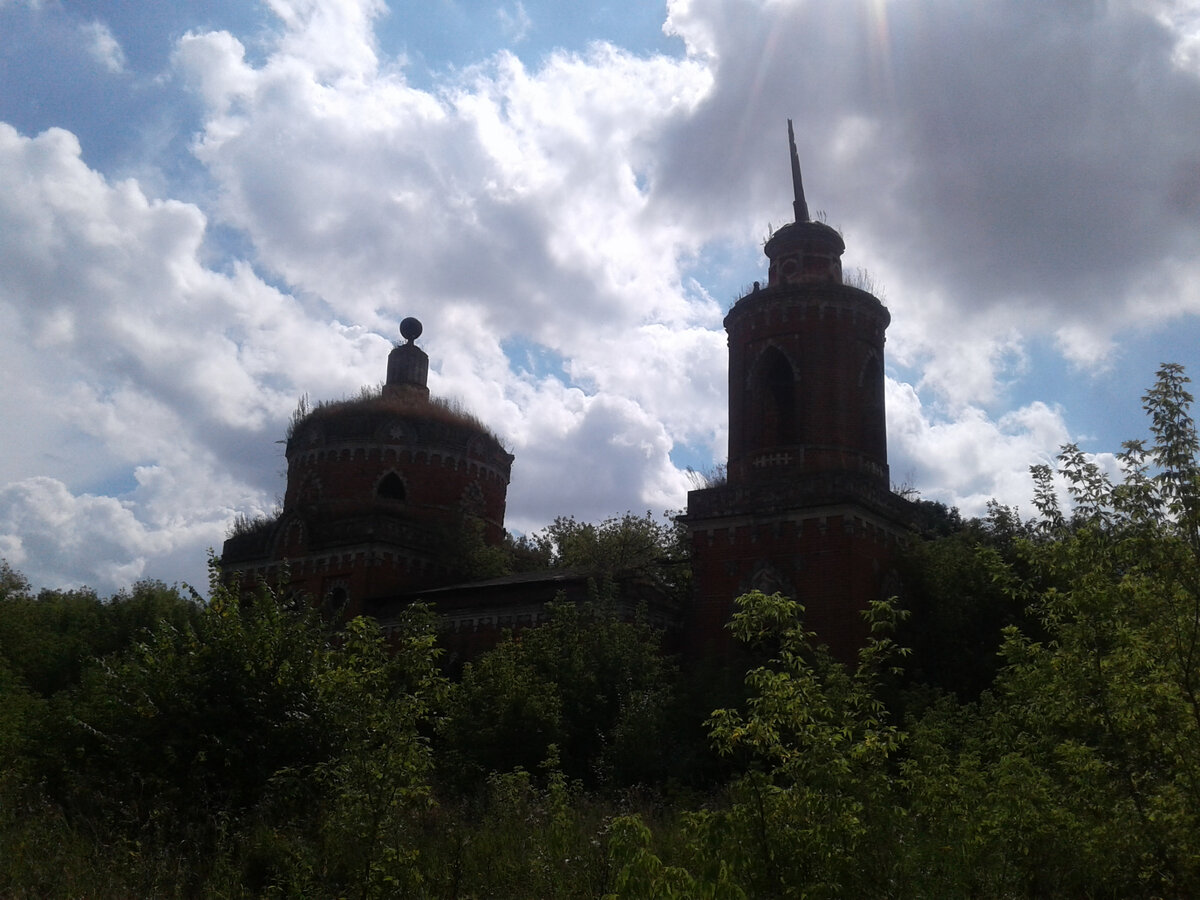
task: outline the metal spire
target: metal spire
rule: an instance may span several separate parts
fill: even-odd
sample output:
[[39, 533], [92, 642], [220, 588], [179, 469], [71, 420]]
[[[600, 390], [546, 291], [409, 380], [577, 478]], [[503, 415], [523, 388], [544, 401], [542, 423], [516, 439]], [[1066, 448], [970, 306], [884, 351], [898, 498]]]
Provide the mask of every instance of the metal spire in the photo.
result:
[[794, 211], [796, 223], [806, 222], [810, 221], [808, 209], [804, 194], [798, 153], [795, 141], [792, 120], [788, 118], [788, 134], [791, 158], [792, 176], [794, 191]]

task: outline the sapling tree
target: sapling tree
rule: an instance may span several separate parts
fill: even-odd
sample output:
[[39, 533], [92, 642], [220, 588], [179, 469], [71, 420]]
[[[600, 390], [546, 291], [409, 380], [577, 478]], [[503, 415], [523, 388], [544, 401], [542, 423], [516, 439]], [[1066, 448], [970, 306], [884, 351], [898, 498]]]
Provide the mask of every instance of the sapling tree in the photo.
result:
[[636, 822], [624, 819], [612, 849], [616, 860], [624, 864], [616, 879], [624, 897], [647, 891], [647, 896], [694, 896], [858, 896], [881, 877], [894, 847], [894, 821], [899, 814], [889, 776], [892, 758], [902, 744], [902, 731], [889, 720], [877, 689], [879, 676], [905, 654], [890, 637], [904, 614], [888, 601], [875, 602], [867, 610], [871, 634], [853, 669], [833, 660], [803, 623], [803, 608], [794, 599], [754, 591], [738, 598], [730, 628], [738, 639], [767, 653], [770, 660], [746, 673], [748, 696], [744, 709], [716, 709], [709, 721], [711, 739], [719, 754], [739, 758], [743, 774], [731, 784], [726, 805], [691, 816], [687, 866], [664, 866], [637, 841], [632, 848], [627, 840], [640, 834]]
[[[1035, 502], [1040, 514], [1035, 533], [1017, 542], [1015, 560], [990, 556], [993, 580], [1033, 614], [1038, 631], [1008, 627], [1001, 651], [1003, 665], [991, 695], [967, 711], [937, 711], [919, 727], [909, 772], [923, 829], [973, 851], [963, 864], [976, 872], [990, 870], [992, 891], [1085, 896], [1188, 896], [1200, 888], [1200, 676], [1200, 486], [1197, 436], [1182, 368], [1167, 364], [1143, 400], [1151, 421], [1152, 443], [1128, 442], [1119, 456], [1123, 477], [1114, 480], [1074, 444], [1064, 447], [1054, 467], [1034, 467]], [[1064, 484], [1072, 505], [1064, 509], [1058, 500], [1058, 484]]]

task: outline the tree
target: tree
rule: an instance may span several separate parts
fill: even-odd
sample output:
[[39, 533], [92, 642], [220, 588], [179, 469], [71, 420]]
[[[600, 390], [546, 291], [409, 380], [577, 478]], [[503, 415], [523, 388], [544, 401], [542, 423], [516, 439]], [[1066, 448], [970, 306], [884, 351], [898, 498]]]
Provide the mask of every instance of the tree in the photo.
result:
[[[1036, 619], [1037, 633], [1010, 625], [1001, 650], [1003, 664], [991, 695], [963, 711], [941, 708], [921, 723], [914, 744], [920, 749], [908, 769], [922, 830], [966, 847], [991, 849], [986, 859], [977, 855], [968, 863], [974, 871], [990, 870], [995, 892], [1089, 896], [1191, 896], [1200, 889], [1200, 740], [1200, 450], [1182, 368], [1166, 364], [1144, 399], [1154, 443], [1129, 442], [1120, 456], [1125, 478], [1116, 485], [1080, 448], [1068, 444], [1059, 455], [1057, 471], [1035, 466], [1038, 531], [1017, 541], [1015, 561], [993, 557], [993, 579], [1017, 602], [1028, 605]], [[1073, 507], [1064, 511], [1057, 501], [1056, 475], [1064, 481]]]
[[537, 537], [550, 548], [553, 566], [561, 568], [579, 568], [608, 574], [686, 557], [684, 537], [679, 525], [672, 521], [660, 521], [649, 512], [639, 517], [630, 513], [607, 519], [598, 524], [580, 523], [572, 517], [559, 517]]
[[300, 895], [388, 897], [417, 894], [423, 881], [418, 852], [422, 814], [434, 805], [430, 776], [434, 762], [429, 740], [431, 722], [440, 711], [446, 684], [436, 665], [434, 617], [428, 608], [412, 606], [392, 628], [386, 643], [374, 622], [361, 618], [352, 620], [329, 651], [314, 684], [326, 728], [331, 732], [335, 751], [309, 769], [301, 767], [280, 774], [281, 779], [295, 778], [297, 790], [302, 796], [309, 780], [319, 788], [316, 815], [309, 815], [312, 838], [298, 849], [296, 864], [279, 873], [279, 880], [296, 886]]
[[564, 773], [592, 784], [637, 782], [663, 773], [664, 713], [670, 701], [673, 670], [661, 654], [658, 634], [642, 623], [621, 621], [598, 593], [593, 602], [578, 605], [564, 602], [552, 604], [547, 623], [511, 634], [504, 642], [465, 667], [460, 682], [453, 689], [443, 736], [459, 779], [477, 785], [489, 772], [504, 772], [518, 767], [533, 771], [545, 760], [552, 744], [557, 746]]
[[853, 670], [833, 660], [802, 623], [803, 607], [786, 597], [753, 592], [737, 598], [731, 629], [742, 643], [767, 647], [771, 659], [746, 674], [749, 697], [744, 710], [717, 709], [708, 720], [712, 741], [720, 754], [740, 757], [743, 773], [730, 787], [727, 804], [692, 816], [686, 867], [664, 866], [645, 849], [645, 841], [637, 836], [636, 823], [624, 820], [613, 849], [623, 896], [711, 896], [715, 897], [856, 896], [873, 893], [887, 879], [894, 860], [899, 805], [889, 780], [892, 757], [901, 745], [902, 731], [890, 722], [878, 695], [878, 678], [900, 652], [890, 636], [902, 614], [888, 602], [876, 602], [868, 612], [872, 634]]
[[90, 588], [65, 591], [43, 590], [34, 597], [23, 577], [0, 562], [0, 656], [34, 693], [47, 697], [78, 684], [87, 661], [126, 649], [138, 638], [165, 621], [180, 625], [196, 614], [198, 605], [175, 588], [156, 581], [142, 581], [104, 601]]
[[[427, 752], [413, 729], [427, 728], [441, 679], [435, 676], [432, 618], [426, 614], [396, 637], [395, 654], [388, 655], [376, 625], [355, 621], [337, 633], [310, 604], [286, 601], [264, 584], [247, 593], [222, 584], [214, 566], [210, 600], [193, 623], [162, 626], [124, 654], [89, 666], [64, 724], [59, 794], [76, 813], [95, 817], [127, 832], [169, 840], [185, 835], [201, 844], [254, 817], [298, 816], [319, 800], [318, 786], [358, 777], [346, 757], [359, 756], [397, 776], [388, 760], [398, 753], [407, 760]], [[388, 790], [408, 790], [398, 777], [390, 779]], [[382, 755], [375, 743], [387, 735], [390, 744]]]
[[[986, 517], [964, 521], [954, 516], [941, 519], [955, 525], [926, 532], [937, 536], [911, 542], [900, 561], [903, 602], [912, 615], [900, 628], [896, 640], [913, 651], [905, 664], [904, 685], [952, 693], [964, 701], [974, 700], [992, 684], [1000, 663], [998, 653], [1006, 626], [1018, 624], [1027, 629], [1034, 624], [1025, 611], [1025, 603], [1013, 599], [994, 575], [997, 564], [1019, 565], [1014, 545], [1018, 538], [1032, 536], [1032, 527], [1022, 522], [1016, 510], [991, 502]], [[916, 700], [921, 691], [909, 691], [909, 700]]]
[[543, 531], [522, 539], [517, 546], [520, 555], [528, 561], [545, 560], [548, 568], [578, 570], [592, 575], [600, 582], [612, 581], [616, 576], [634, 574], [652, 580], [664, 591], [683, 598], [690, 589], [690, 570], [686, 528], [668, 516], [658, 519], [648, 512], [640, 516], [630, 513], [607, 519], [598, 524], [581, 523], [572, 517], [559, 517]]
[[286, 606], [265, 584], [244, 597], [219, 582], [214, 569], [210, 600], [195, 623], [159, 628], [117, 659], [97, 662], [85, 674], [63, 763], [73, 788], [68, 800], [82, 812], [102, 815], [121, 828], [216, 835], [228, 818], [241, 816], [264, 800], [272, 777], [286, 767], [310, 765], [328, 756], [331, 746], [313, 686], [328, 636], [316, 612], [306, 605]]

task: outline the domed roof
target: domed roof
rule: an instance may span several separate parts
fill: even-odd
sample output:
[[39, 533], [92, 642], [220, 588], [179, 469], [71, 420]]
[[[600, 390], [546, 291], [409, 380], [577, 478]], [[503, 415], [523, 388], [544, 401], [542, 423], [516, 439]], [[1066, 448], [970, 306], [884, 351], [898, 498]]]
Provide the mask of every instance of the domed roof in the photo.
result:
[[765, 245], [764, 251], [768, 258], [773, 259], [781, 253], [801, 246], [841, 255], [845, 249], [844, 241], [836, 229], [822, 222], [804, 221], [786, 224], [775, 231]]

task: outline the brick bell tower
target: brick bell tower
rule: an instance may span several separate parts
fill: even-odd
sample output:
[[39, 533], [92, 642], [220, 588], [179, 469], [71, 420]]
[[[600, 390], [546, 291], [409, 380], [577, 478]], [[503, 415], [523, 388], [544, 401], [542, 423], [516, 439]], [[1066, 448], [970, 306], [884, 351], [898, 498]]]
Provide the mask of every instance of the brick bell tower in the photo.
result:
[[686, 517], [692, 550], [696, 599], [686, 628], [686, 644], [694, 654], [728, 649], [731, 640], [726, 629], [735, 597], [751, 589], [783, 593], [805, 604], [807, 625], [842, 660], [852, 660], [868, 634], [861, 612], [871, 600], [896, 591], [890, 559], [908, 529], [910, 503], [889, 490], [884, 399], [884, 333], [891, 317], [874, 295], [842, 282], [841, 259], [845, 246], [837, 230], [809, 218], [791, 120], [788, 124], [796, 220], [776, 230], [764, 247], [770, 265], [766, 288], [758, 284], [736, 302], [724, 320], [729, 345], [729, 453], [726, 483], [690, 492]]

